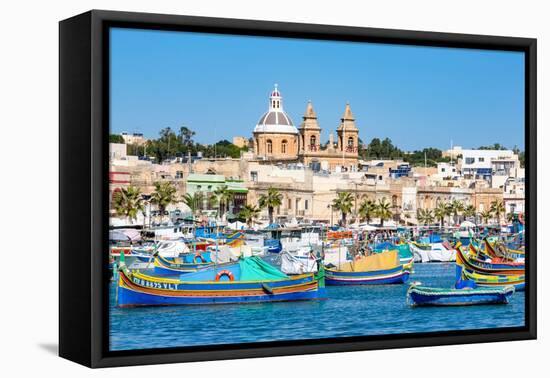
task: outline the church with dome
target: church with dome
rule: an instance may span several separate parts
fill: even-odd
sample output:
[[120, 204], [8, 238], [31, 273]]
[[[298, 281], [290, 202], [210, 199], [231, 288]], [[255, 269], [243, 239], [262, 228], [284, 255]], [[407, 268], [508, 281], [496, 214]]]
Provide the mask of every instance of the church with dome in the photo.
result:
[[337, 136], [336, 143], [331, 131], [327, 145], [321, 143], [321, 129], [311, 101], [308, 102], [300, 126], [297, 128], [288, 114], [284, 111], [282, 95], [276, 84], [274, 90], [270, 93], [268, 111], [262, 115], [254, 129], [253, 136], [254, 155], [257, 160], [273, 163], [302, 163], [307, 166], [316, 166], [320, 169], [334, 171], [334, 170], [355, 171], [358, 167], [358, 155], [359, 131], [355, 124], [355, 119], [351, 111], [350, 105], [346, 104], [344, 113], [336, 130]]

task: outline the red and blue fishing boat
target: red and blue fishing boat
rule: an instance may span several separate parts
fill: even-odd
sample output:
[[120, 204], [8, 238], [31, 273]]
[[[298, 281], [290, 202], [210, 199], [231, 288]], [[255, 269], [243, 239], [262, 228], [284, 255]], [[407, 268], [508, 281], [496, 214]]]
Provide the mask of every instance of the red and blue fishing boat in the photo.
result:
[[394, 250], [361, 257], [353, 261], [347, 262], [336, 268], [326, 268], [326, 285], [372, 285], [395, 284], [403, 284], [409, 279], [410, 269], [405, 269], [404, 265], [400, 263], [399, 258], [398, 251]]
[[178, 279], [171, 279], [146, 275], [139, 272], [130, 272], [123, 263], [119, 268], [120, 272], [118, 279], [117, 296], [117, 304], [121, 307], [144, 306], [220, 304], [295, 301], [322, 299], [326, 297], [324, 285], [324, 273], [322, 269], [320, 273], [289, 276], [255, 256], [242, 259], [235, 263], [219, 265], [183, 275]]

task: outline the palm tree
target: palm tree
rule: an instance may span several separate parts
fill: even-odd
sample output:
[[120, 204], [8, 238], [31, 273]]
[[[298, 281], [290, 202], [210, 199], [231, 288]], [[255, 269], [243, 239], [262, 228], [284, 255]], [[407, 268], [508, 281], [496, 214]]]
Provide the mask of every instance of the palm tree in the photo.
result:
[[258, 218], [261, 211], [261, 209], [253, 205], [247, 205], [244, 205], [239, 213], [239, 217], [244, 219], [249, 227], [251, 228], [252, 226], [253, 221]]
[[365, 220], [368, 224], [376, 214], [376, 205], [374, 201], [370, 199], [365, 199], [360, 205], [359, 209], [358, 210], [360, 218]]
[[341, 212], [341, 217], [342, 225], [346, 225], [347, 214], [351, 212], [352, 207], [353, 203], [353, 198], [350, 192], [338, 192], [336, 198], [334, 199], [332, 204], [333, 208]]
[[432, 210], [420, 208], [417, 211], [417, 218], [419, 222], [425, 225], [428, 225], [434, 222], [434, 215]]
[[435, 218], [439, 220], [440, 224], [440, 227], [443, 227], [445, 218], [448, 214], [448, 205], [443, 202], [439, 202], [434, 210], [434, 214]]
[[113, 207], [115, 211], [118, 216], [123, 216], [130, 220], [137, 220], [137, 215], [140, 211], [143, 212], [145, 211], [145, 202], [142, 196], [140, 189], [133, 186], [129, 186], [128, 188], [122, 188], [114, 192], [113, 197]]
[[476, 211], [475, 206], [470, 204], [465, 206], [463, 212], [464, 217], [468, 218], [472, 218], [476, 216]]
[[453, 199], [449, 205], [450, 212], [453, 216], [453, 220], [455, 224], [458, 223], [458, 217], [460, 212], [463, 212], [464, 208], [464, 204], [460, 201], [456, 199]]
[[270, 187], [267, 192], [267, 194], [262, 194], [259, 199], [259, 208], [266, 208], [267, 206], [269, 217], [269, 221], [271, 225], [273, 222], [273, 214], [274, 208], [279, 206], [282, 204], [282, 200], [283, 196], [276, 188]]
[[495, 217], [497, 221], [497, 225], [498, 223], [500, 226], [500, 222], [501, 214], [505, 213], [505, 207], [502, 201], [496, 200], [495, 200], [491, 202], [490, 210]]
[[483, 223], [486, 224], [488, 224], [488, 221], [492, 216], [493, 215], [491, 211], [489, 210], [484, 210], [478, 215], [483, 219]]
[[381, 227], [383, 227], [384, 221], [392, 218], [393, 214], [391, 210], [391, 204], [384, 199], [381, 199], [376, 205], [376, 214], [379, 219], [380, 217], [380, 221]]
[[190, 193], [186, 193], [182, 198], [182, 202], [190, 208], [193, 215], [193, 217], [195, 217], [202, 206], [204, 195], [200, 192], [195, 192], [192, 196]]
[[158, 209], [161, 214], [161, 218], [163, 217], [167, 207], [172, 204], [177, 202], [176, 192], [176, 188], [172, 183], [168, 182], [154, 182], [155, 189], [151, 196], [150, 202], [157, 205]]
[[219, 216], [223, 218], [223, 216], [229, 209], [229, 205], [234, 196], [234, 193], [230, 191], [226, 185], [225, 185], [218, 187], [214, 192], [214, 193], [217, 198], [219, 205]]

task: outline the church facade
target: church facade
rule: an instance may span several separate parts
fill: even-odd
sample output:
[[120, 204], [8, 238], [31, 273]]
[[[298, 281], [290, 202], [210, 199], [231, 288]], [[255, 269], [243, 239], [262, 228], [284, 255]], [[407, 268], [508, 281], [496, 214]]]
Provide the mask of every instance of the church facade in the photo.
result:
[[358, 155], [359, 131], [355, 124], [355, 119], [351, 111], [350, 105], [346, 104], [345, 110], [336, 131], [337, 137], [336, 143], [331, 132], [328, 143], [323, 144], [321, 140], [321, 129], [312, 103], [308, 102], [299, 128], [295, 127], [291, 119], [284, 110], [282, 95], [275, 84], [275, 89], [270, 94], [268, 111], [261, 117], [254, 129], [253, 136], [254, 154], [256, 159], [272, 163], [285, 163], [298, 162], [308, 166], [316, 166], [324, 170], [356, 171], [358, 166]]

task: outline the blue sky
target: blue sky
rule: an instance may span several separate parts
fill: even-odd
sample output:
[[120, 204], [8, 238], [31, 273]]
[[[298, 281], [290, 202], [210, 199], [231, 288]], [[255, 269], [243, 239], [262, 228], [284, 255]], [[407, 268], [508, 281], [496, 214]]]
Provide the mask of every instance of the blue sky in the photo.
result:
[[298, 127], [308, 100], [312, 101], [323, 130], [323, 139], [328, 139], [328, 133], [337, 127], [345, 105], [349, 101], [363, 141], [388, 137], [401, 149], [411, 150], [429, 147], [448, 148], [451, 143], [468, 148], [498, 142], [508, 147], [524, 147], [524, 58], [523, 53], [343, 42], [219, 35], [126, 29], [112, 29], [111, 34], [111, 129], [113, 133], [140, 132], [149, 137], [157, 137], [160, 129], [168, 126], [177, 131], [183, 124], [196, 132], [195, 140], [201, 143], [211, 143], [238, 135], [249, 137], [260, 116], [267, 110], [269, 93], [277, 82], [284, 99], [284, 108]]

